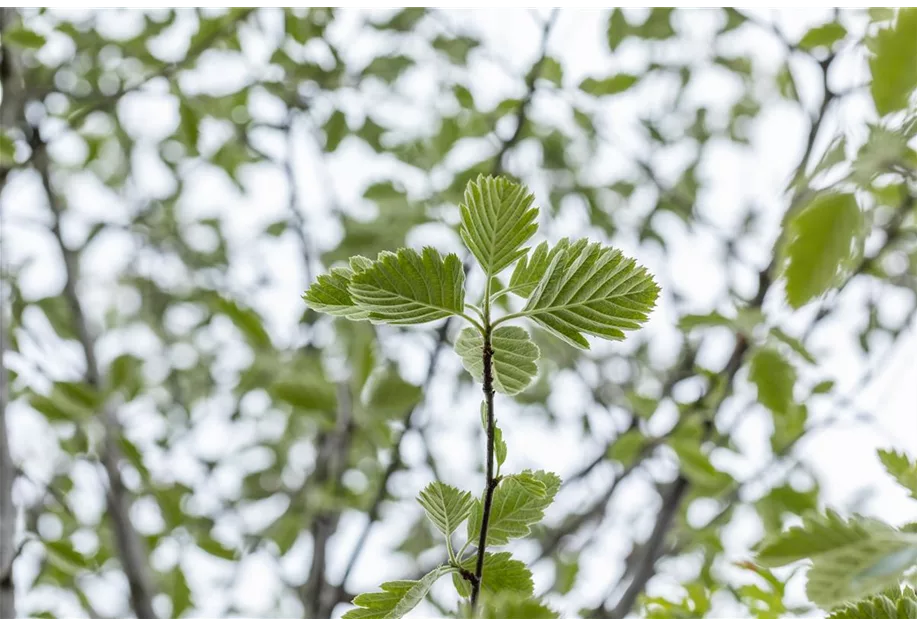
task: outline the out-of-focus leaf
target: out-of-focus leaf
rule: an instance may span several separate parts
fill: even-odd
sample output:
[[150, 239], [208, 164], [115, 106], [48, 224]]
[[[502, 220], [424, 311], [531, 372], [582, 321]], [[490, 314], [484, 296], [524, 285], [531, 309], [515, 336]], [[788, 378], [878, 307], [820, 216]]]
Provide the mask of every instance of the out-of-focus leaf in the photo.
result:
[[897, 18], [893, 26], [880, 30], [868, 44], [872, 52], [869, 64], [872, 73], [871, 90], [876, 109], [881, 116], [907, 107], [910, 98], [917, 87], [917, 64], [913, 63], [917, 55], [917, 8], [903, 8], [898, 11]]

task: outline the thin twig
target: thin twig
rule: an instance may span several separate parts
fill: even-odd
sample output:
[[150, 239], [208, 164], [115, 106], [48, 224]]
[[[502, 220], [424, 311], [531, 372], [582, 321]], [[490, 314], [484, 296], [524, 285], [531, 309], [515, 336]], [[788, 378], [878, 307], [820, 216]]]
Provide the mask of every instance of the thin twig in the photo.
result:
[[[152, 603], [155, 592], [150, 573], [144, 544], [130, 520], [131, 498], [122, 482], [119, 467], [122, 456], [119, 443], [121, 432], [116, 410], [111, 405], [105, 405], [101, 411], [105, 434], [105, 442], [100, 456], [107, 479], [106, 501], [117, 551], [129, 585], [131, 605], [138, 618], [156, 618]], [[54, 220], [52, 226], [52, 231], [63, 258], [65, 269], [64, 297], [69, 306], [86, 364], [84, 379], [87, 384], [99, 392], [103, 390], [103, 384], [95, 353], [95, 339], [91, 332], [77, 293], [76, 283], [79, 276], [78, 255], [64, 243], [61, 231], [61, 219], [63, 211], [53, 190], [46, 147], [35, 128], [34, 160], [40, 176]]]

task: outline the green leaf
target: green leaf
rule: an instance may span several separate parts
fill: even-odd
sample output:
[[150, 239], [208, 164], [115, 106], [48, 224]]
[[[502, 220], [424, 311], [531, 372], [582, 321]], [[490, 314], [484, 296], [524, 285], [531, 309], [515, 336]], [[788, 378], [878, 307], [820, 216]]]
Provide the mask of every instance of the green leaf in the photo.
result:
[[775, 327], [770, 330], [770, 334], [792, 350], [810, 364], [816, 365], [817, 361], [804, 345], [800, 339], [791, 336], [778, 327]]
[[[531, 573], [524, 563], [518, 560], [512, 559], [512, 554], [508, 552], [493, 553], [485, 552], [483, 575], [481, 588], [491, 594], [497, 594], [503, 592], [510, 592], [528, 597], [533, 593], [534, 587]], [[472, 573], [475, 569], [477, 556], [471, 556], [461, 566]], [[462, 596], [468, 596], [470, 592], [470, 585], [462, 587], [459, 591]]]
[[495, 438], [494, 444], [495, 454], [498, 470], [503, 464], [507, 457], [507, 447], [503, 436], [502, 431], [499, 427], [495, 427]]
[[178, 618], [192, 606], [192, 594], [186, 578], [181, 566], [177, 565], [166, 577], [170, 594], [169, 595], [172, 605], [171, 618]]
[[830, 511], [823, 515], [805, 516], [803, 526], [792, 528], [765, 543], [758, 553], [758, 562], [769, 567], [782, 566], [803, 559], [812, 559], [812, 565], [808, 572], [807, 593], [810, 600], [825, 609], [878, 592], [897, 583], [903, 574], [917, 563], [917, 534], [895, 529], [880, 521], [859, 516], [846, 520]]
[[614, 8], [611, 12], [607, 32], [607, 39], [610, 51], [614, 52], [620, 44], [627, 36], [631, 34], [632, 28], [628, 23], [620, 8]]
[[628, 467], [636, 461], [642, 453], [647, 445], [647, 438], [637, 429], [631, 429], [620, 434], [609, 447], [607, 453], [607, 458], [620, 462], [624, 467]]
[[911, 96], [917, 86], [917, 65], [914, 61], [917, 56], [917, 8], [901, 8], [898, 13], [894, 26], [880, 30], [868, 44], [872, 54], [869, 62], [872, 78], [870, 85], [876, 108], [880, 115], [907, 108]]
[[18, 26], [3, 31], [2, 36], [3, 43], [26, 49], [38, 49], [44, 46], [46, 42], [46, 38], [42, 35], [24, 27]]
[[825, 193], [818, 196], [800, 212], [791, 218], [785, 229], [782, 257], [784, 261], [783, 274], [786, 280], [786, 295], [788, 303], [797, 309], [839, 284], [843, 276], [851, 267], [857, 255], [862, 242], [864, 220], [853, 194]]
[[[508, 325], [499, 327], [492, 332], [492, 346], [493, 350], [492, 365], [495, 390], [505, 395], [515, 395], [527, 388], [538, 373], [537, 360], [540, 356], [539, 348], [531, 340], [528, 332], [520, 327]], [[475, 327], [465, 327], [460, 333], [455, 342], [455, 351], [461, 358], [465, 369], [479, 382], [483, 380], [484, 365], [483, 360], [483, 336]]]
[[374, 370], [367, 382], [362, 395], [363, 404], [372, 412], [387, 417], [399, 415], [415, 406], [422, 396], [422, 389], [404, 380], [395, 368], [390, 365], [385, 365]]
[[[510, 539], [528, 536], [530, 527], [542, 519], [546, 508], [551, 504], [560, 486], [560, 480], [557, 475], [543, 471], [525, 471], [517, 475], [505, 476], [494, 492], [487, 537], [487, 546], [505, 545]], [[468, 522], [468, 536], [476, 545], [479, 539], [483, 509], [482, 503], [478, 498]], [[539, 498], [532, 493], [532, 478], [545, 486], [545, 497]]]
[[789, 413], [794, 403], [793, 391], [796, 379], [796, 372], [793, 366], [783, 358], [779, 352], [773, 349], [767, 348], [757, 350], [751, 358], [748, 379], [757, 386], [758, 394], [758, 402], [776, 414], [785, 415]]
[[539, 283], [556, 255], [563, 249], [559, 246], [549, 249], [547, 242], [543, 242], [532, 250], [530, 254], [519, 259], [515, 267], [509, 283], [509, 289], [515, 294], [524, 298], [528, 298]]
[[624, 256], [619, 250], [590, 242], [584, 238], [571, 243], [564, 239], [556, 245], [561, 249], [553, 258], [540, 283], [530, 296], [522, 312], [547, 330], [576, 347], [588, 350], [589, 344], [582, 333], [612, 340], [623, 339], [625, 330], [638, 329], [654, 307], [659, 289], [650, 274], [634, 260]]
[[759, 563], [768, 567], [780, 567], [804, 559], [818, 557], [846, 547], [869, 542], [874, 536], [894, 534], [894, 530], [883, 523], [871, 519], [856, 517], [847, 521], [831, 510], [827, 510], [824, 514], [812, 514], [804, 517], [802, 526], [793, 527], [774, 538], [767, 540], [759, 550], [756, 558]]
[[423, 17], [426, 13], [426, 9], [422, 7], [408, 7], [397, 12], [392, 18], [385, 22], [379, 23], [369, 23], [373, 28], [381, 30], [393, 30], [403, 32], [412, 30]]
[[346, 119], [346, 115], [340, 111], [335, 111], [328, 119], [323, 127], [325, 135], [325, 146], [326, 152], [331, 153], [335, 151], [349, 131]]
[[347, 619], [393, 619], [402, 617], [419, 604], [429, 591], [433, 584], [443, 575], [455, 569], [450, 567], [439, 567], [418, 580], [403, 580], [388, 582], [381, 585], [382, 592], [360, 594], [352, 601], [358, 607], [347, 612], [342, 618]]
[[894, 586], [887, 590], [858, 602], [848, 604], [831, 612], [826, 618], [831, 619], [917, 619], [917, 594], [914, 589], [909, 587]]
[[470, 492], [462, 491], [456, 488], [440, 482], [432, 482], [420, 494], [417, 499], [426, 511], [428, 517], [445, 536], [450, 537], [458, 528], [461, 523], [469, 516], [474, 505], [474, 498]]
[[630, 74], [617, 74], [604, 78], [598, 79], [590, 77], [583, 80], [579, 85], [579, 89], [587, 93], [597, 96], [606, 96], [613, 95], [624, 92], [634, 85], [640, 78]]
[[481, 618], [488, 619], [556, 619], [559, 615], [540, 600], [522, 595], [505, 592], [487, 599], [481, 611]]
[[206, 299], [208, 305], [216, 312], [227, 316], [242, 333], [253, 348], [272, 349], [272, 341], [264, 326], [260, 316], [255, 310], [237, 302], [212, 293]]
[[836, 22], [831, 22], [811, 29], [805, 34], [798, 44], [799, 49], [808, 51], [818, 47], [824, 47], [831, 48], [838, 41], [847, 35], [847, 29], [842, 25]]
[[4, 165], [9, 164], [11, 165], [15, 163], [15, 156], [16, 148], [14, 140], [5, 132], [0, 131], [0, 164]]
[[54, 558], [66, 569], [70, 571], [88, 569], [92, 569], [92, 566], [84, 555], [76, 550], [69, 541], [63, 539], [59, 540], [43, 542], [50, 556]]
[[337, 316], [343, 316], [352, 320], [360, 320], [369, 318], [369, 312], [354, 303], [349, 290], [351, 281], [355, 273], [367, 269], [372, 265], [372, 261], [364, 257], [356, 256], [350, 258], [350, 268], [334, 268], [328, 273], [318, 276], [308, 290], [303, 295], [306, 304], [315, 311]]
[[199, 538], [198, 543], [199, 548], [216, 557], [229, 561], [234, 561], [236, 553], [234, 549], [227, 547], [211, 536], [207, 535]]
[[387, 323], [395, 325], [419, 324], [436, 320], [455, 314], [462, 314], [464, 310], [464, 270], [461, 262], [455, 254], [450, 254], [443, 258], [434, 248], [426, 247], [421, 254], [411, 249], [401, 248], [396, 253], [382, 252], [370, 266], [352, 277], [349, 288], [353, 302], [369, 313], [369, 319], [376, 323]]
[[878, 455], [887, 472], [902, 486], [910, 492], [912, 498], [917, 499], [917, 461], [911, 459], [906, 454], [891, 450], [879, 450]]
[[528, 251], [523, 246], [537, 230], [538, 208], [533, 207], [534, 196], [523, 186], [503, 177], [482, 176], [475, 181], [470, 181], [465, 189], [464, 203], [460, 205], [461, 216], [460, 235], [465, 244], [474, 255], [488, 276], [493, 276], [513, 263]]
[[705, 493], [716, 493], [730, 485], [732, 481], [731, 476], [715, 468], [706, 454], [702, 452], [697, 442], [685, 440], [677, 440], [670, 443], [679, 458], [681, 471], [690, 481], [693, 486]]

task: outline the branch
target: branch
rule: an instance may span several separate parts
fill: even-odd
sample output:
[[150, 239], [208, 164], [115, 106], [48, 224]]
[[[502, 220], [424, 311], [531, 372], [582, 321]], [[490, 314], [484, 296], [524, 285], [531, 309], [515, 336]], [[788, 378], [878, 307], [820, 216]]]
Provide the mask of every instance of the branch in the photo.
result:
[[494, 467], [495, 427], [494, 408], [494, 395], [492, 362], [494, 350], [491, 344], [490, 301], [490, 276], [487, 276], [488, 288], [485, 294], [485, 331], [483, 335], [483, 390], [486, 409], [486, 450], [485, 457], [486, 479], [481, 526], [478, 544], [478, 550], [474, 577], [472, 581], [471, 600], [471, 612], [475, 612], [483, 579], [484, 560], [486, 551], [488, 529], [493, 497], [497, 484]]
[[[16, 617], [13, 568], [18, 552], [15, 542], [16, 515], [12, 495], [15, 472], [10, 450], [8, 427], [6, 423], [6, 411], [9, 399], [9, 385], [7, 373], [3, 360], [7, 347], [8, 326], [6, 316], [4, 285], [0, 282], [0, 619], [12, 619]], [[23, 91], [19, 60], [11, 48], [0, 46], [0, 87], [3, 99], [0, 103], [0, 129], [15, 128], [21, 124]], [[0, 8], [0, 33], [16, 18], [16, 10], [11, 8]], [[0, 241], [0, 281], [6, 278], [6, 266], [3, 252], [6, 248]], [[4, 164], [0, 168], [0, 197], [6, 183], [9, 169]], [[2, 227], [2, 213], [0, 213], [0, 233], [6, 234]]]
[[[121, 432], [116, 410], [107, 404], [101, 411], [105, 433], [101, 459], [108, 482], [106, 501], [119, 558], [129, 585], [131, 605], [138, 618], [157, 618], [151, 604], [155, 593], [150, 574], [144, 544], [130, 520], [131, 498], [122, 482], [119, 467], [122, 457], [119, 443]], [[68, 303], [86, 363], [85, 382], [100, 392], [104, 388], [95, 353], [95, 339], [91, 333], [77, 293], [76, 282], [79, 276], [78, 255], [64, 243], [61, 231], [62, 208], [57, 201], [52, 185], [46, 148], [35, 128], [34, 132], [33, 159], [39, 172], [53, 217], [52, 231], [63, 257], [65, 271], [64, 298]]]
[[551, 31], [555, 24], [560, 9], [554, 8], [543, 26], [539, 57], [531, 69], [526, 79], [526, 92], [518, 107], [517, 123], [514, 132], [506, 141], [502, 142], [500, 149], [495, 156], [495, 162], [493, 170], [494, 175], [501, 174], [504, 170], [503, 163], [505, 155], [520, 141], [523, 129], [528, 119], [529, 107], [536, 91], [536, 82], [540, 75], [542, 67], [547, 57], [547, 47]]

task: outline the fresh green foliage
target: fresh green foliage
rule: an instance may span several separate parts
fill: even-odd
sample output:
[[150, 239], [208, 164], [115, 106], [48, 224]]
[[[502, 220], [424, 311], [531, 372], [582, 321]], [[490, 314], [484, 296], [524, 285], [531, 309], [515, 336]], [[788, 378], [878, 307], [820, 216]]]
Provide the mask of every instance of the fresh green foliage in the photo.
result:
[[532, 206], [534, 198], [525, 187], [502, 177], [485, 177], [481, 175], [477, 180], [469, 183], [465, 193], [465, 202], [461, 206], [461, 219], [460, 234], [465, 244], [475, 257], [488, 277], [495, 275], [516, 261], [528, 251], [522, 246], [536, 233], [538, 209]]
[[877, 520], [860, 517], [845, 519], [828, 510], [823, 516], [807, 516], [802, 526], [792, 528], [765, 543], [760, 549], [756, 560], [763, 565], [773, 567], [786, 565], [804, 559], [811, 559], [812, 563], [808, 571], [807, 595], [811, 601], [826, 609], [873, 594], [897, 583], [906, 572], [917, 565], [917, 533], [896, 529]]
[[427, 594], [432, 586], [438, 579], [452, 570], [450, 567], [441, 567], [432, 571], [419, 580], [415, 581], [392, 581], [381, 585], [382, 592], [366, 593], [359, 595], [354, 599], [354, 604], [358, 607], [346, 613], [342, 618], [349, 619], [390, 619], [401, 618], [420, 603]]
[[[466, 185], [459, 229], [461, 238], [483, 270], [487, 286], [482, 309], [465, 303], [464, 269], [456, 255], [442, 256], [431, 247], [418, 252], [401, 247], [396, 253], [380, 252], [376, 261], [352, 256], [348, 268], [336, 268], [318, 277], [303, 298], [314, 310], [347, 318], [399, 325], [419, 324], [455, 315], [472, 323], [458, 334], [454, 347], [466, 370], [482, 385], [486, 396], [481, 407], [482, 426], [488, 439], [487, 486], [481, 499], [437, 481], [426, 487], [417, 499], [446, 540], [449, 564], [440, 568], [454, 568], [453, 584], [462, 595], [470, 598], [475, 611], [480, 590], [490, 596], [510, 591], [524, 600], [534, 592], [531, 575], [523, 563], [512, 559], [510, 553], [486, 553], [486, 546], [498, 546], [529, 535], [532, 526], [540, 521], [561, 485], [558, 475], [543, 471], [528, 471], [503, 477], [495, 476], [507, 458], [507, 445], [494, 418], [493, 391], [514, 396], [526, 390], [537, 375], [540, 350], [523, 327], [502, 324], [513, 318], [527, 317], [580, 349], [590, 347], [582, 333], [609, 339], [623, 339], [625, 330], [638, 330], [654, 306], [659, 289], [647, 271], [615, 249], [582, 239], [572, 243], [565, 239], [551, 249], [543, 242], [529, 256], [524, 244], [536, 233], [538, 209], [533, 207], [534, 197], [525, 187], [506, 178], [480, 175]], [[382, 584], [383, 592], [356, 597], [357, 608], [346, 615], [355, 618], [394, 618], [414, 607], [430, 588], [430, 574], [418, 581]], [[502, 291], [492, 291], [493, 277], [518, 261], [506, 290], [529, 298], [523, 310], [494, 321], [490, 311]], [[462, 561], [464, 549], [455, 554], [451, 537], [467, 517], [467, 546], [476, 545], [479, 554]], [[538, 613], [551, 613], [539, 607], [524, 606]]]
[[[503, 478], [494, 493], [491, 517], [487, 533], [487, 545], [492, 546], [506, 545], [510, 539], [525, 537], [530, 533], [532, 525], [542, 520], [545, 510], [552, 502], [560, 486], [560, 480], [557, 475], [543, 471], [525, 471], [516, 475], [510, 475]], [[483, 504], [478, 499], [468, 521], [468, 537], [477, 544], [482, 522]]]
[[848, 603], [830, 613], [826, 618], [833, 619], [908, 619], [917, 620], [917, 594], [912, 587], [894, 586], [888, 590], [855, 603]]
[[418, 495], [418, 500], [435, 526], [447, 537], [452, 535], [469, 515], [474, 505], [474, 499], [470, 492], [462, 491], [440, 482], [432, 482]]
[[917, 8], [901, 8], [892, 26], [881, 29], [869, 43], [872, 53], [869, 64], [873, 77], [871, 88], [873, 98], [877, 111], [882, 115], [906, 108], [917, 85], [917, 65], [913, 62], [917, 54]]
[[748, 379], [756, 385], [758, 392], [758, 402], [776, 414], [785, 414], [789, 412], [793, 404], [793, 391], [796, 379], [796, 372], [792, 365], [784, 359], [780, 353], [773, 349], [763, 349], [755, 352], [751, 360]]
[[540, 283], [531, 294], [524, 308], [524, 313], [547, 330], [578, 348], [588, 349], [589, 345], [583, 334], [589, 334], [606, 339], [617, 340], [624, 338], [624, 331], [637, 329], [645, 322], [655, 303], [659, 290], [651, 275], [632, 259], [626, 257], [618, 250], [582, 239], [571, 243], [565, 239], [557, 244], [558, 251], [551, 260]]
[[885, 467], [888, 473], [903, 487], [909, 491], [912, 498], [917, 499], [917, 460], [914, 460], [905, 454], [892, 450], [881, 450], [877, 452], [880, 460]]
[[[520, 327], [510, 325], [497, 328], [492, 334], [492, 342], [494, 353], [493, 366], [494, 386], [497, 392], [508, 395], [515, 395], [527, 388], [538, 372], [537, 361], [540, 355], [539, 349], [531, 340], [527, 331]], [[478, 382], [482, 381], [484, 368], [483, 353], [484, 338], [480, 331], [472, 327], [465, 327], [455, 341], [455, 351], [462, 359], [464, 367]]]
[[862, 214], [853, 194], [825, 193], [817, 196], [797, 214], [791, 217], [785, 228], [783, 256], [784, 261], [783, 274], [786, 280], [786, 301], [795, 308], [799, 308], [837, 285], [850, 269], [858, 255], [864, 233]]

